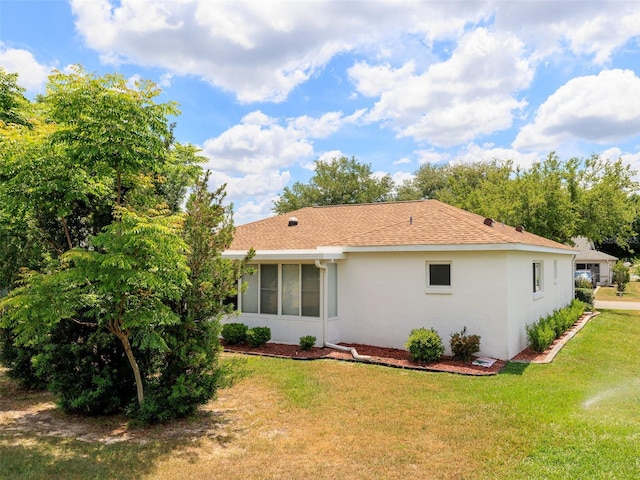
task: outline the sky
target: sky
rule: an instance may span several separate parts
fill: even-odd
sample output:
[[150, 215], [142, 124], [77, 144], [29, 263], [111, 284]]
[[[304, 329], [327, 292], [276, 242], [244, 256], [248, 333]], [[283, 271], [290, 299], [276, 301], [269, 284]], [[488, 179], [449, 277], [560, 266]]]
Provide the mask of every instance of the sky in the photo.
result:
[[314, 162], [345, 156], [370, 165], [375, 175], [390, 174], [397, 184], [409, 179], [423, 163], [462, 163], [496, 159], [510, 160], [525, 169], [554, 151], [563, 159], [598, 155], [613, 160], [620, 159], [640, 171], [640, 1], [518, 0], [483, 1], [279, 0], [0, 0], [0, 66], [17, 73], [30, 98], [45, 91], [47, 76], [55, 69], [63, 71], [78, 63], [94, 74], [119, 73], [131, 80], [154, 80], [163, 90], [158, 102], [174, 101], [181, 105], [175, 135], [178, 141], [199, 146], [211, 172], [211, 188], [227, 183], [227, 200], [233, 203], [236, 226], [272, 215], [273, 203], [284, 188], [297, 181], [307, 183], [313, 174]]

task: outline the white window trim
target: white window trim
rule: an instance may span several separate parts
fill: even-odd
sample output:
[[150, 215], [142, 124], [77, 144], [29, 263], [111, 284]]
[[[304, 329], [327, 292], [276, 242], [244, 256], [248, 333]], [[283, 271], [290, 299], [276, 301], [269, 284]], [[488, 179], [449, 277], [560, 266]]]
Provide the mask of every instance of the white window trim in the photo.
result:
[[[431, 261], [425, 261], [425, 294], [453, 294], [453, 286], [454, 282], [453, 277], [452, 261], [448, 260], [435, 260]], [[449, 265], [450, 271], [450, 285], [430, 285], [430, 265]]]
[[544, 297], [545, 292], [544, 271], [544, 262], [541, 260], [534, 260], [532, 263], [532, 274], [533, 276], [532, 281], [535, 282], [535, 267], [534, 269], [535, 264], [540, 264], [539, 271], [540, 287], [538, 291], [533, 291], [533, 296], [534, 300]]

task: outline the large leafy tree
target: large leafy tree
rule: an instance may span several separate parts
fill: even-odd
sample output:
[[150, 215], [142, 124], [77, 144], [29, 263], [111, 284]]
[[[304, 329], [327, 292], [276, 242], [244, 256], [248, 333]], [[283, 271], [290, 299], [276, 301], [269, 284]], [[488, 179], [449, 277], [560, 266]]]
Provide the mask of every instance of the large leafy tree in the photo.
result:
[[[139, 412], [154, 420], [189, 413], [173, 404], [159, 405], [159, 390], [155, 387], [153, 406], [145, 401], [145, 385], [163, 380], [167, 396], [172, 382], [179, 382], [180, 374], [164, 375], [168, 354], [184, 369], [192, 368], [184, 356], [193, 355], [174, 334], [189, 318], [180, 310], [191, 302], [191, 242], [195, 237], [185, 234], [185, 225], [193, 217], [179, 212], [187, 187], [194, 185], [201, 171], [195, 148], [175, 143], [169, 117], [178, 113], [175, 103], [155, 103], [160, 91], [150, 82], [140, 82], [130, 87], [121, 75], [93, 76], [77, 66], [70, 74], [55, 72], [50, 78], [46, 94], [36, 102], [40, 117], [31, 132], [2, 130], [0, 194], [5, 201], [0, 209], [0, 221], [17, 214], [39, 246], [40, 257], [17, 277], [12, 270], [26, 256], [16, 254], [14, 263], [3, 266], [3, 277], [17, 284], [2, 302], [0, 323], [12, 345], [30, 349], [31, 364], [37, 366], [54, 390], [61, 395], [61, 404], [68, 409], [97, 413], [122, 409], [132, 398], [132, 389], [115, 388], [119, 382], [133, 382]], [[217, 277], [207, 280], [214, 298], [233, 294], [243, 264], [231, 264]], [[210, 223], [208, 233], [221, 249], [230, 243], [231, 224], [230, 211], [215, 217], [226, 225], [218, 230]], [[209, 331], [193, 338], [204, 350], [217, 351], [217, 337]], [[76, 388], [70, 380], [73, 371], [93, 372], [82, 376], [83, 384]], [[214, 394], [215, 388], [198, 393], [198, 403]], [[1, 231], [10, 239], [18, 234], [18, 229], [5, 227]], [[215, 311], [205, 309], [212, 318], [215, 332]], [[60, 354], [67, 355], [66, 364], [57, 360]], [[122, 367], [126, 362], [131, 370], [127, 375]], [[194, 389], [199, 381], [191, 376]], [[99, 351], [102, 356], [89, 361]], [[217, 258], [219, 250], [209, 252]]]
[[565, 243], [571, 243], [573, 237], [584, 236], [596, 242], [610, 237], [624, 244], [632, 232], [637, 209], [633, 194], [637, 186], [633, 179], [634, 172], [620, 160], [606, 161], [595, 155], [587, 159], [572, 158], [564, 162], [552, 151], [542, 162], [535, 163], [528, 169], [515, 168], [511, 161], [476, 162], [471, 164], [423, 165], [412, 180], [404, 183], [398, 190], [398, 198], [403, 200], [426, 198], [434, 198], [470, 211], [514, 225], [522, 225], [529, 231]]
[[354, 156], [350, 159], [345, 156], [327, 161], [319, 160], [315, 162], [315, 172], [308, 183], [295, 182], [291, 188], [286, 187], [278, 200], [274, 202], [273, 211], [280, 214], [309, 206], [366, 203], [380, 202], [392, 200], [393, 181], [389, 175], [385, 175], [380, 178], [374, 176], [370, 165], [359, 163]]

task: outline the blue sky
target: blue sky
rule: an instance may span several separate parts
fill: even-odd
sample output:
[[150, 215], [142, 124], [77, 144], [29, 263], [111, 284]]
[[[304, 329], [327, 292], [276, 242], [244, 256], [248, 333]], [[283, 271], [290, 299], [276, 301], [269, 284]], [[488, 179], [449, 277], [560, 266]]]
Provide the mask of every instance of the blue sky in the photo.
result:
[[270, 216], [274, 200], [286, 185], [309, 181], [314, 161], [344, 155], [369, 164], [377, 175], [390, 174], [398, 183], [410, 178], [422, 163], [469, 162], [492, 159], [510, 159], [525, 168], [554, 150], [563, 158], [586, 157], [594, 153], [613, 159], [621, 158], [635, 169], [640, 170], [640, 1], [506, 1], [321, 1], [104, 0], [0, 0], [0, 67], [20, 74], [19, 81], [31, 96], [44, 91], [48, 73], [77, 63], [98, 74], [118, 72], [131, 79], [148, 78], [163, 87], [162, 101], [177, 101], [182, 109], [175, 135], [179, 141], [200, 146], [212, 172], [212, 188], [226, 182], [229, 201], [233, 202], [236, 225]]

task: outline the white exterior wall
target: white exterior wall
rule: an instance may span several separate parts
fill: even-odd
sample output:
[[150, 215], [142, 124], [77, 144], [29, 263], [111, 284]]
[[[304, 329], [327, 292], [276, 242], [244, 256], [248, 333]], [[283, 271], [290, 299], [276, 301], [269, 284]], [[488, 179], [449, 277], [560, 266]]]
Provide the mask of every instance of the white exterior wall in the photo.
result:
[[[341, 342], [367, 344], [403, 349], [412, 328], [433, 328], [438, 331], [448, 355], [450, 335], [467, 327], [467, 334], [481, 335], [480, 355], [503, 359], [512, 358], [526, 347], [525, 325], [569, 303], [573, 297], [573, 255], [538, 254], [530, 252], [479, 251], [429, 252], [349, 253], [344, 260], [338, 261], [338, 318], [327, 320], [325, 337], [328, 342], [336, 343]], [[225, 320], [245, 323], [248, 327], [265, 326], [271, 328], [273, 342], [298, 344], [300, 336], [316, 335], [318, 346], [322, 345], [323, 326], [320, 318], [292, 317], [252, 314], [242, 314]], [[426, 263], [430, 262], [451, 262], [451, 290], [447, 293], [429, 293], [426, 284]], [[543, 261], [543, 293], [533, 294], [533, 261]], [[554, 278], [554, 259], [557, 263], [557, 278]]]
[[[450, 334], [462, 330], [466, 325], [468, 334], [477, 334], [481, 336], [481, 354], [504, 357], [503, 352], [506, 341], [507, 290], [506, 275], [506, 257], [505, 253], [485, 252], [440, 252], [436, 253], [395, 253], [349, 254], [347, 260], [340, 262], [338, 277], [341, 286], [339, 292], [340, 340], [344, 342], [370, 344], [403, 349], [412, 329], [423, 327], [436, 329], [442, 339], [448, 355]], [[427, 293], [426, 276], [426, 261], [451, 262], [451, 291], [447, 293]]]
[[[510, 290], [508, 309], [508, 338], [506, 355], [502, 358], [511, 358], [516, 355], [527, 346], [527, 340], [525, 327], [557, 309], [567, 306], [573, 300], [573, 257], [569, 255], [538, 254], [527, 252], [510, 252], [508, 256], [508, 275]], [[533, 262], [541, 262], [543, 279], [541, 292], [533, 294]]]
[[241, 314], [237, 316], [226, 317], [221, 323], [228, 323], [237, 322], [245, 324], [250, 328], [257, 327], [270, 327], [272, 336], [270, 342], [289, 344], [299, 344], [299, 338], [303, 336], [311, 335], [316, 337], [316, 346], [322, 346], [322, 323], [320, 318], [308, 317], [279, 316], [255, 314]]
[[[339, 276], [341, 284], [339, 300], [340, 324], [340, 341], [403, 348], [412, 329], [421, 327], [434, 328], [443, 340], [447, 354], [451, 354], [449, 346], [450, 334], [462, 330], [466, 325], [468, 334], [479, 334], [481, 338], [479, 354], [504, 359], [511, 358], [527, 347], [525, 325], [569, 303], [573, 297], [572, 256], [528, 253], [488, 252], [349, 254], [348, 259], [339, 263]], [[451, 293], [444, 294], [426, 293], [426, 265], [428, 261], [451, 262]], [[543, 294], [533, 294], [533, 261], [543, 261]], [[553, 260], [557, 261], [557, 281], [555, 281]]]

